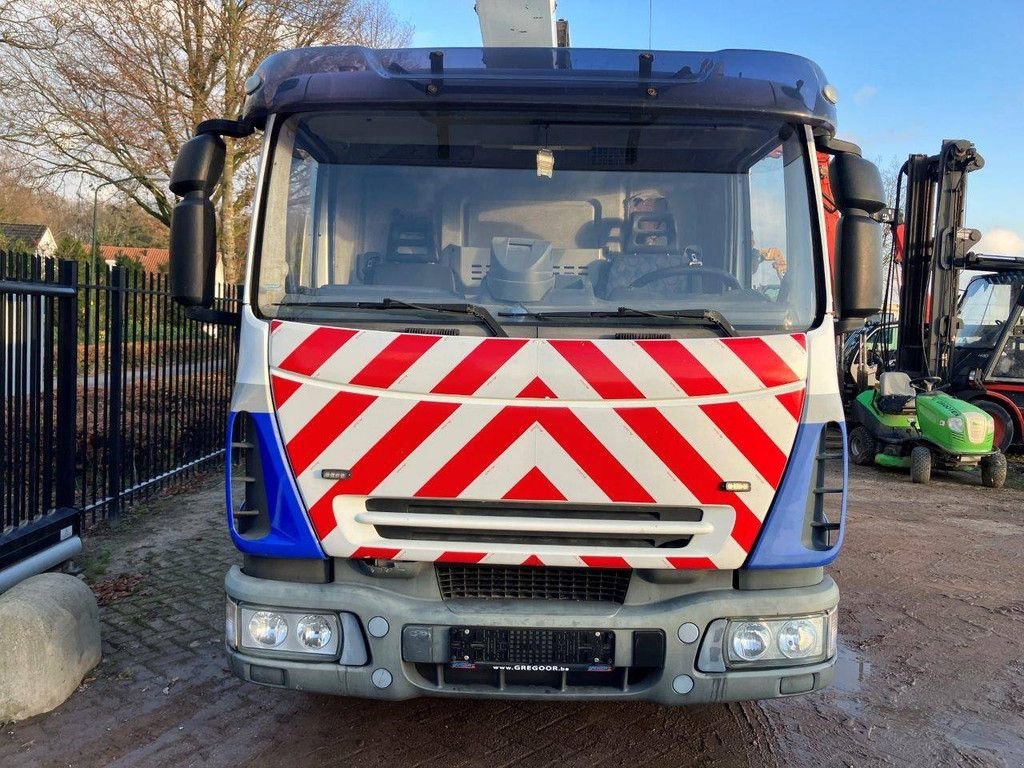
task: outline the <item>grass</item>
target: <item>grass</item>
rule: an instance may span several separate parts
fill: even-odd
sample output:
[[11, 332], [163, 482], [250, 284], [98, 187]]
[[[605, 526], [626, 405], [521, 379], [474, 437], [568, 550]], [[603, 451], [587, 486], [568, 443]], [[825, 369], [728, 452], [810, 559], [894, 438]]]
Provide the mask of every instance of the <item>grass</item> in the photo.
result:
[[82, 564], [84, 573], [88, 582], [93, 582], [106, 574], [109, 568], [112, 555], [112, 551], [108, 548], [103, 548], [91, 553], [87, 553]]

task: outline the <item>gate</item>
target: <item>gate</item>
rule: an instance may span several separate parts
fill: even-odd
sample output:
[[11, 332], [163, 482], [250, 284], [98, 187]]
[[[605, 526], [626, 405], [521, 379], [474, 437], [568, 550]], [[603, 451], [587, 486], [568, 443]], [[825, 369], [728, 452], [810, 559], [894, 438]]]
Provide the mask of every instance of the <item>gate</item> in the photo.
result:
[[[117, 521], [125, 507], [183, 481], [225, 457], [224, 432], [237, 358], [237, 328], [191, 322], [170, 296], [168, 276], [129, 269], [0, 253], [0, 484], [0, 593], [20, 575], [56, 565], [74, 555], [81, 546], [80, 531], [103, 519]], [[217, 310], [237, 313], [241, 300], [240, 289], [229, 288], [214, 303]]]
[[80, 514], [75, 507], [75, 433], [77, 378], [77, 264], [71, 262], [6, 257], [6, 269], [0, 273], [0, 373], [0, 592], [26, 574], [54, 566], [80, 551]]

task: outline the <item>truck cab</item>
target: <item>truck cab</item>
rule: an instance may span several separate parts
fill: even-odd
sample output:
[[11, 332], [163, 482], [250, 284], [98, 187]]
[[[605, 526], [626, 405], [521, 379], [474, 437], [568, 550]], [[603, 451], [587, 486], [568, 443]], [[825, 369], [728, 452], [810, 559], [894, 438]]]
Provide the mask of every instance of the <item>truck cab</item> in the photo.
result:
[[[870, 213], [878, 207], [877, 171], [835, 137], [834, 91], [814, 63], [786, 54], [729, 50], [709, 53], [549, 49], [372, 50], [341, 47], [285, 51], [267, 59], [245, 85], [249, 96], [240, 120], [204, 123], [179, 157], [171, 187], [182, 196], [172, 226], [172, 279], [178, 299], [211, 320], [212, 202], [224, 137], [263, 133], [240, 329], [240, 358], [227, 440], [240, 461], [228, 463], [226, 518], [243, 563], [227, 574], [226, 650], [234, 673], [252, 682], [311, 691], [388, 699], [441, 696], [646, 699], [671, 704], [777, 697], [819, 690], [830, 682], [837, 652], [838, 588], [824, 569], [840, 552], [846, 504], [844, 440], [826, 446], [829, 428], [845, 434], [835, 363], [836, 321], [857, 324], [880, 306], [880, 232]], [[843, 214], [835, 253], [827, 242], [817, 152], [834, 154], [832, 187]]]

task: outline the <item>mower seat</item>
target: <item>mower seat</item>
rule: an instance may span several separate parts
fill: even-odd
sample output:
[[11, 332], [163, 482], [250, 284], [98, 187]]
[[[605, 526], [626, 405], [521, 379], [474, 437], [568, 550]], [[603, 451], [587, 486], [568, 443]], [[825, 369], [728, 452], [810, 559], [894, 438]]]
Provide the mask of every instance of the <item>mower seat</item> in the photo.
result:
[[891, 415], [897, 415], [915, 412], [915, 401], [917, 393], [912, 384], [908, 374], [901, 372], [885, 372], [880, 375], [876, 396], [876, 404], [880, 412]]

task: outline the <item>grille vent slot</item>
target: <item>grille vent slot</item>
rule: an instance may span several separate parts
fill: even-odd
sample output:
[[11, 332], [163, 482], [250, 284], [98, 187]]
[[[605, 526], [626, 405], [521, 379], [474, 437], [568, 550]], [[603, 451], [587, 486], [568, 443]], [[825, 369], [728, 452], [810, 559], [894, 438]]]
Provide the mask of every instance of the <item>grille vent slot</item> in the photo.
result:
[[662, 340], [671, 338], [670, 333], [654, 332], [618, 332], [614, 334], [613, 338], [619, 340]]
[[505, 599], [528, 600], [601, 601], [623, 604], [633, 571], [626, 569], [586, 568], [436, 564], [435, 569], [442, 599]]
[[[551, 267], [553, 276], [573, 277], [589, 275], [589, 265], [584, 264], [580, 265], [576, 264], [555, 264]], [[487, 274], [489, 270], [489, 263], [470, 263], [469, 277], [472, 285], [479, 285]]]
[[232, 496], [232, 519], [236, 532], [244, 538], [259, 539], [266, 535], [270, 529], [260, 452], [256, 446], [256, 428], [249, 413], [239, 412], [235, 418], [231, 440], [231, 472], [233, 481], [242, 481], [243, 491], [240, 495], [235, 486]]
[[813, 548], [819, 550], [827, 550], [832, 548], [838, 539], [842, 516], [842, 507], [845, 496], [843, 481], [843, 434], [839, 425], [832, 421], [822, 431], [815, 461], [813, 479], [813, 492], [808, 501], [810, 516], [810, 537]]
[[441, 328], [419, 327], [412, 326], [400, 329], [399, 333], [410, 334], [430, 335], [449, 336], [459, 336], [461, 332], [459, 328]]

